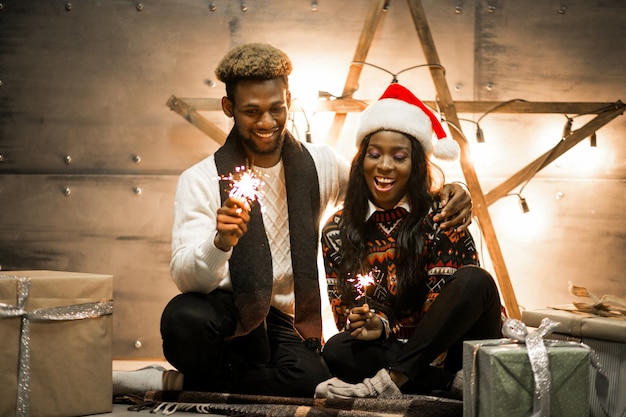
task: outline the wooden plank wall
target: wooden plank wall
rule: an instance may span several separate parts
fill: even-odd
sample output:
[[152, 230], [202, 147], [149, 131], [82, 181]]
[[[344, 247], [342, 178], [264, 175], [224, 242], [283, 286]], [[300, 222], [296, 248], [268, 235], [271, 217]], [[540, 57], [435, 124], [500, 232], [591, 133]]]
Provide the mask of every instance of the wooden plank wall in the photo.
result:
[[[117, 0], [68, 1], [38, 0], [6, 0], [0, 6], [0, 265], [3, 271], [21, 269], [54, 269], [115, 275], [114, 354], [115, 358], [154, 358], [162, 356], [158, 324], [162, 307], [177, 292], [168, 275], [173, 196], [179, 172], [213, 152], [217, 145], [165, 105], [169, 97], [220, 98], [224, 87], [214, 79], [213, 70], [226, 49], [248, 41], [270, 42], [288, 52], [294, 61], [293, 91], [303, 85], [341, 95], [370, 1], [321, 2], [314, 13], [308, 0], [254, 0], [244, 12], [237, 1], [200, 2], [184, 0], [144, 1], [140, 12], [135, 1]], [[538, 101], [609, 102], [626, 98], [626, 56], [619, 44], [626, 34], [626, 14], [621, 0], [568, 1], [566, 13], [559, 13], [560, 3], [541, 0], [517, 1], [450, 1], [428, 0], [423, 3], [454, 100], [503, 101], [517, 97]], [[598, 163], [558, 161], [537, 175], [524, 190], [534, 217], [519, 218], [516, 197], [506, 197], [489, 208], [521, 307], [532, 308], [569, 301], [568, 279], [598, 292], [625, 296], [626, 202], [626, 123], [622, 116], [598, 132]], [[475, 166], [486, 191], [558, 142], [565, 118], [561, 115], [524, 115], [490, 114], [482, 121], [488, 153]], [[406, 2], [392, 0], [374, 35], [367, 61], [395, 72], [425, 62]], [[340, 137], [326, 138], [333, 114], [308, 114], [314, 141], [333, 143], [348, 159], [352, 156], [356, 114], [349, 114]], [[355, 99], [375, 100], [391, 80], [391, 75], [370, 66], [363, 67]], [[424, 100], [435, 100], [435, 90], [426, 68], [404, 72], [398, 79]], [[203, 114], [227, 132], [231, 123], [220, 112]], [[462, 178], [457, 165], [442, 164], [450, 180]], [[461, 123], [470, 140], [476, 127], [469, 122]], [[295, 115], [298, 132], [303, 139], [302, 112]], [[517, 228], [527, 222], [544, 225], [531, 235], [531, 227]], [[586, 159], [587, 146], [582, 143], [576, 146]], [[460, 114], [464, 118], [476, 121], [480, 115]]]

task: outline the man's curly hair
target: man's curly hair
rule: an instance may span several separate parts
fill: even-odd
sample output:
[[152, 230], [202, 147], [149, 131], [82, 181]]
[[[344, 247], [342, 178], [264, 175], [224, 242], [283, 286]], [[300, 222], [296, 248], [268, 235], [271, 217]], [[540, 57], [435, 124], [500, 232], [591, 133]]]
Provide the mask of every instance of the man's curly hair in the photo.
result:
[[283, 78], [286, 86], [288, 86], [288, 77], [292, 70], [292, 64], [290, 59], [284, 52], [269, 44], [257, 43], [250, 43], [235, 47], [228, 52], [222, 59], [215, 70], [215, 74], [219, 80], [225, 83], [227, 96], [232, 99], [233, 90], [237, 82], [241, 80], [267, 80], [279, 77]]

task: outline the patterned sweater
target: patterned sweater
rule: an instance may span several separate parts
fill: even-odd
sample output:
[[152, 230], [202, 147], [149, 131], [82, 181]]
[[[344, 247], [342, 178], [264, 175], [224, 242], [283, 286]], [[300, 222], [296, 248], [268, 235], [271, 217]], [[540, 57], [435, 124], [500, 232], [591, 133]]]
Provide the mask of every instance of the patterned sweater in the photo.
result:
[[337, 284], [340, 261], [339, 248], [341, 244], [339, 231], [343, 222], [343, 210], [338, 211], [328, 220], [323, 229], [321, 237], [329, 300], [338, 330], [342, 332], [345, 328], [349, 307], [365, 301], [379, 313], [384, 313], [392, 324], [391, 329], [393, 336], [399, 339], [408, 339], [413, 332], [415, 326], [442, 289], [448, 277], [455, 273], [457, 269], [465, 265], [479, 265], [478, 256], [472, 236], [467, 231], [443, 230], [432, 220], [439, 202], [435, 202], [424, 220], [424, 246], [422, 254], [425, 259], [426, 284], [428, 288], [426, 299], [423, 304], [414, 306], [413, 310], [399, 317], [393, 317], [393, 307], [397, 301], [397, 280], [395, 260], [396, 242], [399, 227], [408, 214], [406, 209], [399, 206], [391, 210], [374, 212], [366, 222], [367, 243], [366, 241], [367, 261], [375, 282], [366, 286], [364, 294], [355, 288], [352, 300], [343, 300]]

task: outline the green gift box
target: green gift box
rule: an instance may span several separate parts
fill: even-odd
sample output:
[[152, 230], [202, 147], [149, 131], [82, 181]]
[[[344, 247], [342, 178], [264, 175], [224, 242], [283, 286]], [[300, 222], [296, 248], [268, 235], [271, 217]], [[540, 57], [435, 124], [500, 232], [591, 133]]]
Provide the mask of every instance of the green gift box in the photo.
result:
[[596, 353], [603, 370], [608, 380], [608, 386], [605, 391], [596, 387], [598, 375], [593, 373], [590, 380], [591, 400], [591, 417], [626, 417], [626, 390], [623, 386], [626, 382], [626, 317], [604, 317], [575, 310], [574, 305], [564, 305], [558, 307], [534, 310], [526, 310], [522, 312], [522, 320], [527, 326], [538, 327], [543, 319], [547, 318], [559, 322], [559, 326], [555, 328], [553, 333], [545, 337], [550, 339], [576, 341], [583, 343], [588, 346]]
[[[465, 341], [463, 354], [464, 368], [464, 417], [528, 417], [533, 414], [535, 395], [535, 380], [526, 346], [507, 339]], [[588, 417], [590, 396], [589, 387], [590, 369], [590, 349], [583, 345], [563, 342], [561, 343], [547, 343], [546, 349], [549, 362], [549, 372], [551, 376], [550, 393], [542, 392], [541, 395], [549, 395], [551, 417]]]

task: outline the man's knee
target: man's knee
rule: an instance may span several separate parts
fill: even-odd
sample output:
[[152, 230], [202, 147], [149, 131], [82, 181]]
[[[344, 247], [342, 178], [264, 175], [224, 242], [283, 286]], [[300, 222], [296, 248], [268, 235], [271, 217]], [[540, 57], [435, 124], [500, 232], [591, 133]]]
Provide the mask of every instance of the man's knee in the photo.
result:
[[196, 338], [201, 337], [208, 332], [228, 336], [233, 332], [236, 321], [234, 310], [230, 305], [229, 296], [218, 293], [205, 294], [193, 293], [178, 294], [166, 305], [161, 318], [161, 332], [164, 339], [171, 338], [179, 339]]

